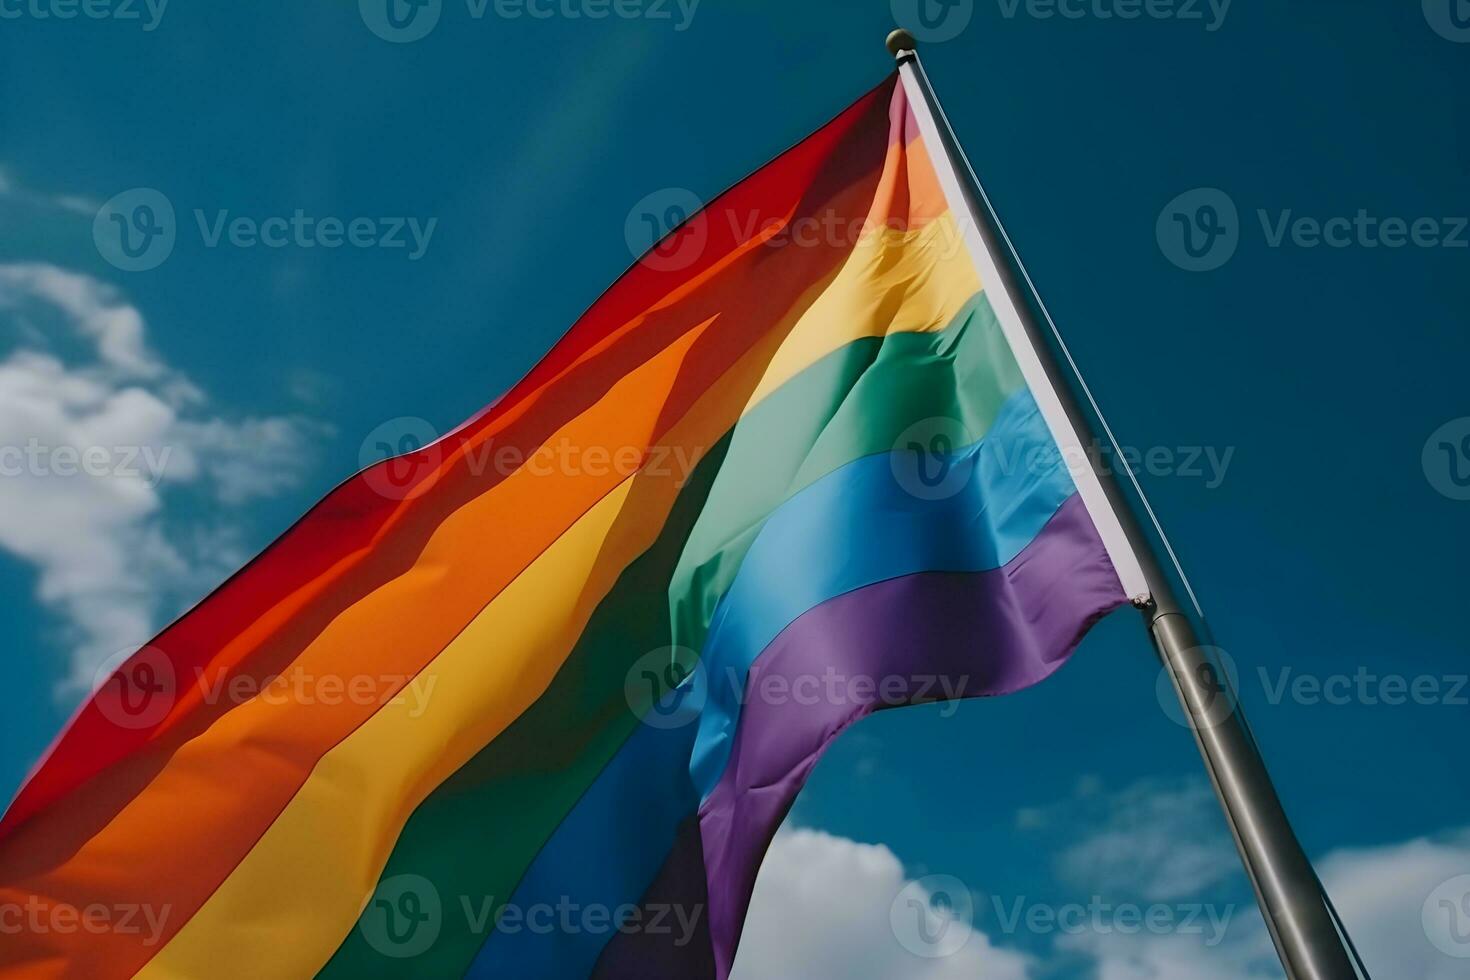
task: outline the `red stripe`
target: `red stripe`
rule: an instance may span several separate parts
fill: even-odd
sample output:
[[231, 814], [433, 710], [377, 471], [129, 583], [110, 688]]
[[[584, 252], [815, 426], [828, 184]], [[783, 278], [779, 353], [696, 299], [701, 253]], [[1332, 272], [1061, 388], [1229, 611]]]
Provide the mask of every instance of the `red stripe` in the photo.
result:
[[[445, 439], [396, 462], [411, 473], [407, 485], [435, 490], [406, 500], [389, 499], [375, 489], [390, 464], [381, 464], [341, 484], [253, 562], [147, 645], [167, 657], [177, 677], [278, 673], [330, 619], [401, 568], [377, 546], [391, 531], [396, 554], [413, 554], [412, 544], [426, 539], [443, 516], [499, 481], [490, 473], [471, 481], [462, 462], [464, 445], [493, 433], [499, 441], [534, 448], [564, 420], [576, 416], [635, 364], [669, 344], [690, 321], [658, 317], [643, 330], [645, 317], [700, 277], [737, 258], [751, 230], [815, 206], [858, 178], [872, 154], [842, 152], [850, 140], [871, 139], [870, 130], [887, 125], [885, 106], [893, 82], [890, 78], [813, 136], [718, 199], [707, 214], [708, 243], [692, 266], [672, 271], [637, 263], [592, 307], [523, 381]], [[0, 841], [8, 838], [30, 818], [140, 750], [159, 761], [226, 708], [181, 696], [168, 714], [154, 724], [131, 729], [113, 724], [103, 703], [122, 688], [109, 684], [83, 706], [0, 822]], [[87, 824], [98, 827], [147, 783], [152, 766], [123, 779], [115, 771], [93, 797]], [[287, 602], [307, 611], [289, 623], [290, 643], [257, 643], [227, 654], [221, 648]]]

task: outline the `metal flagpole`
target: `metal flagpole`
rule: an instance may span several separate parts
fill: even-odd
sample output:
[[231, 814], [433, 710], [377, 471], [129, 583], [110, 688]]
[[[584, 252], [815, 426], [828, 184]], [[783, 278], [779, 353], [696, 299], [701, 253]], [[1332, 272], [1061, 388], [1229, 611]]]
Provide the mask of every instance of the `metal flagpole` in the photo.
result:
[[[1345, 932], [1340, 929], [1317, 875], [1293, 831], [1227, 677], [1176, 599], [1151, 543], [1134, 518], [1126, 497], [1105, 467], [1089, 452], [1092, 472], [1080, 474], [1079, 487], [1125, 584], [1142, 612], [1156, 650], [1169, 671], [1289, 980], [1355, 980], [1368, 975], [1355, 964]], [[1049, 401], [1063, 415], [1047, 419], [1064, 450], [1084, 437], [1095, 445], [1091, 423], [1074, 397], [1066, 375], [1033, 315], [1011, 263], [1009, 244], [942, 111], [918, 57], [914, 37], [900, 29], [887, 39], [927, 144], [937, 140], [934, 166], [956, 212], [962, 205], [972, 226], [962, 229], [983, 279], [1000, 287], [990, 291], [999, 320], [1031, 351], [1016, 350], [1024, 371], [1031, 364], [1039, 373], [1034, 380], [1056, 392], [1041, 393], [1028, 375], [1045, 415]], [[1123, 542], [1110, 541], [1110, 527]]]

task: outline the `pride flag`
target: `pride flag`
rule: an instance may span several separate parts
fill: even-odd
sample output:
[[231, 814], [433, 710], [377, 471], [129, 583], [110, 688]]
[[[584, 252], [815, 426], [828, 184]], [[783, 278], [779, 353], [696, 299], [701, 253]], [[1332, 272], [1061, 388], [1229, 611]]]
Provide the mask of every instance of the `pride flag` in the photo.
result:
[[23, 908], [30, 927], [0, 939], [0, 978], [531, 977], [724, 978], [730, 971], [762, 854], [825, 747], [849, 725], [882, 706], [1017, 691], [1053, 673], [1091, 625], [1134, 592], [1096, 486], [1067, 465], [1075, 441], [1005, 298], [991, 286], [927, 108], [895, 76], [687, 222], [615, 284], [517, 386], [447, 437], [350, 478], [231, 580], [121, 666], [81, 709], [0, 822], [0, 905]]

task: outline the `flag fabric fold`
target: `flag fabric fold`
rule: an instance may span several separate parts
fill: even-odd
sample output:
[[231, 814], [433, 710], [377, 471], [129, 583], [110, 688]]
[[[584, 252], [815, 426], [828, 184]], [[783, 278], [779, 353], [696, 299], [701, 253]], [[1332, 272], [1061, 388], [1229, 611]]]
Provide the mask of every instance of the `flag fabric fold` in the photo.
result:
[[84, 705], [0, 821], [0, 897], [52, 921], [67, 910], [132, 907], [152, 912], [157, 929], [29, 930], [0, 942], [0, 977], [624, 977], [722, 980], [730, 974], [761, 857], [825, 747], [874, 710], [946, 698], [999, 695], [1033, 685], [1060, 668], [1091, 624], [1127, 600], [1113, 561], [966, 246], [961, 206], [948, 195], [896, 76], [684, 223], [616, 283], [516, 387], [447, 437], [366, 470], [336, 489], [259, 557], [121, 666]]

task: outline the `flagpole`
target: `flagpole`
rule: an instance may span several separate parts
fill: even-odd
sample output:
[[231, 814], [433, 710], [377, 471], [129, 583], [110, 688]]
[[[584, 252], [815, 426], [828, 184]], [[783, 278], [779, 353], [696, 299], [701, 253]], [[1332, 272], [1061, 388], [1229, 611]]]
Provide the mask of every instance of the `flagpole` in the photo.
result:
[[[1135, 597], [1158, 655], [1168, 669], [1289, 980], [1354, 980], [1367, 974], [1354, 967], [1348, 939], [1339, 926], [1319, 880], [1291, 826], [1228, 678], [1198, 635], [1190, 617], [1179, 604], [1151, 542], [1134, 518], [1132, 509], [1112, 475], [1089, 453], [1096, 479], [1147, 587], [1147, 594]], [[917, 54], [917, 44], [910, 33], [898, 29], [887, 40], [906, 88], [922, 102], [921, 128], [932, 124], [944, 151], [934, 162], [944, 184], [958, 191], [973, 227], [972, 252], [978, 248], [994, 262], [975, 261], [994, 273], [1031, 345], [1073, 431], [1095, 444], [1091, 422], [1071, 393], [1071, 385], [1035, 318], [1008, 256], [1008, 242], [944, 115]]]

